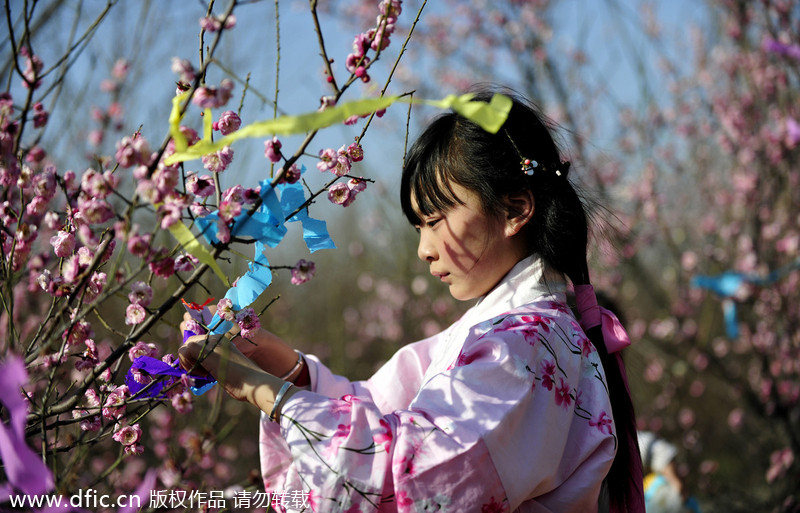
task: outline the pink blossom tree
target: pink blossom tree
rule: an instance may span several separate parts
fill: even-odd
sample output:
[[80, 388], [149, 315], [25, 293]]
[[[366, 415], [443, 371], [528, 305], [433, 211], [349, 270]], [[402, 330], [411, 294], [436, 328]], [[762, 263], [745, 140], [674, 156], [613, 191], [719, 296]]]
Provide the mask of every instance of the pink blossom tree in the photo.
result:
[[[108, 78], [88, 85], [100, 101], [83, 115], [60, 96], [88, 73], [80, 56], [119, 6], [112, 0], [87, 24], [86, 14], [78, 11], [68, 43], [62, 49], [43, 36], [47, 26], [62, 22], [70, 13], [57, 5], [44, 13], [37, 4], [5, 5], [10, 58], [5, 69], [7, 90], [0, 94], [0, 209], [2, 220], [0, 346], [4, 355], [3, 371], [15, 377], [1, 399], [12, 414], [13, 440], [1, 447], [6, 479], [0, 499], [3, 508], [12, 494], [70, 494], [89, 487], [118, 497], [138, 485], [147, 466], [154, 469], [159, 481], [146, 480], [143, 494], [161, 503], [193, 489], [263, 488], [258, 476], [233, 470], [241, 454], [255, 454], [255, 440], [232, 445], [228, 439], [239, 423], [220, 411], [222, 396], [215, 389], [200, 401], [190, 392], [199, 386], [198, 377], [176, 367], [177, 325], [185, 308], [198, 313], [211, 295], [221, 295], [219, 321], [200, 316], [193, 329], [225, 329], [230, 322], [238, 323], [244, 336], [258, 325], [258, 316], [271, 304], [264, 294], [274, 272], [286, 271], [297, 286], [312, 279], [316, 265], [304, 258], [273, 266], [267, 258], [287, 233], [286, 223], [301, 223], [308, 251], [334, 247], [323, 220], [311, 217], [315, 203], [328, 199], [347, 208], [374, 180], [361, 176], [362, 140], [376, 111], [381, 116], [389, 103], [380, 101], [392, 80], [392, 66], [378, 67], [402, 9], [399, 0], [374, 1], [373, 18], [356, 36], [352, 48], [326, 49], [326, 29], [313, 0], [305, 10], [319, 44], [301, 49], [310, 52], [306, 65], [318, 70], [319, 92], [305, 102], [306, 117], [285, 117], [279, 103], [281, 60], [281, 17], [274, 11], [275, 40], [270, 43], [275, 82], [272, 100], [261, 94], [269, 85], [251, 83], [242, 70], [230, 68], [220, 49], [237, 29], [237, 16], [252, 6], [233, 0], [220, 9], [213, 1], [195, 19], [180, 21], [201, 37], [199, 57], [192, 63], [196, 38], [185, 31], [170, 66], [175, 76], [157, 87], [172, 96], [172, 110], [164, 109], [157, 128], [138, 124], [136, 111], [123, 103], [137, 94], [133, 50], [112, 60]], [[234, 171], [242, 143], [232, 143], [246, 131], [260, 130], [243, 104], [253, 96], [272, 106], [272, 119], [300, 126], [263, 135], [265, 172], [260, 180], [240, 184]], [[78, 165], [87, 170], [75, 173], [66, 162], [75, 157], [74, 147], [63, 148], [47, 131], [57, 118], [61, 124], [50, 132], [85, 135], [89, 150]], [[46, 466], [39, 484], [11, 463], [38, 454]], [[330, 124], [348, 127], [349, 136], [328, 149], [316, 140]], [[364, 83], [383, 80], [381, 95], [367, 94]], [[218, 140], [233, 142], [192, 155], [188, 154]], [[228, 277], [243, 266], [247, 269], [237, 281]], [[280, 139], [290, 133], [305, 133], [301, 139]]]

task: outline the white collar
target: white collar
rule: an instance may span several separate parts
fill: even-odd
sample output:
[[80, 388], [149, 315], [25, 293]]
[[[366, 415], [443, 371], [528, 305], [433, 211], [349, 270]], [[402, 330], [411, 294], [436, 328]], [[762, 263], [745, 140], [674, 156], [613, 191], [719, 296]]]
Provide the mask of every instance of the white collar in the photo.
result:
[[551, 296], [554, 301], [566, 302], [566, 284], [563, 276], [553, 270], [537, 255], [531, 255], [519, 261], [494, 288], [478, 300], [477, 304], [466, 313], [464, 317], [469, 317], [468, 325], [473, 325], [529, 303], [543, 296]]
[[457, 321], [441, 334], [442, 340], [432, 356], [432, 361], [423, 379], [423, 383], [455, 360], [469, 334], [470, 329], [480, 323], [545, 297], [553, 301], [566, 302], [566, 285], [563, 276], [548, 267], [538, 255], [531, 255], [517, 263], [495, 287], [484, 296]]

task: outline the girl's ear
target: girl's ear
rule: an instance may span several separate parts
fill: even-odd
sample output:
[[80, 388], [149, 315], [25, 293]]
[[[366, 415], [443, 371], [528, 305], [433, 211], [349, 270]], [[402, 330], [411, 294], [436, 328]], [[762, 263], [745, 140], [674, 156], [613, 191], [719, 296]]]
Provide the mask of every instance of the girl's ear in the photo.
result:
[[509, 237], [516, 235], [531, 219], [534, 213], [535, 207], [535, 202], [533, 194], [531, 190], [526, 190], [508, 195], [505, 199], [506, 206], [505, 235]]

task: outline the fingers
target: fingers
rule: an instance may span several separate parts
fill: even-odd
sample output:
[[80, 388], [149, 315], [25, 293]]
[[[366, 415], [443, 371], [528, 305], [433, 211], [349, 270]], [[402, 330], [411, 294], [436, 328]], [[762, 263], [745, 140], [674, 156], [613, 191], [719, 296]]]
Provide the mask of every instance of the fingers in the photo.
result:
[[206, 371], [214, 377], [233, 398], [243, 401], [248, 401], [260, 407], [255, 398], [257, 389], [268, 379], [276, 379], [259, 368], [243, 355], [233, 344], [217, 335], [209, 337], [203, 335], [189, 338], [185, 344], [178, 351], [180, 361], [182, 366], [196, 374], [197, 370]]
[[199, 335], [188, 338], [178, 351], [179, 359], [182, 367], [188, 371], [194, 369], [203, 369], [219, 380], [220, 375], [234, 369], [260, 369], [245, 356], [232, 344], [219, 335]]
[[204, 347], [208, 347], [206, 354], [210, 349], [211, 343], [207, 343], [208, 335], [191, 336], [178, 350], [178, 356], [181, 367], [191, 373], [199, 376], [203, 376], [209, 374], [202, 364], [198, 364], [198, 360], [203, 352]]

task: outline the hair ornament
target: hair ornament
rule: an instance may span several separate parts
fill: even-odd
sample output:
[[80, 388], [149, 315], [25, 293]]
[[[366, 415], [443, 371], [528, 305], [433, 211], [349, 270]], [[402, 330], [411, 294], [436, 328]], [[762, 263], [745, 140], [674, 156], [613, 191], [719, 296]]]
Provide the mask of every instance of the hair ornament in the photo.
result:
[[539, 165], [537, 161], [525, 158], [521, 162], [521, 168], [524, 173], [529, 176], [533, 176], [535, 169]]
[[569, 171], [571, 164], [569, 161], [562, 161], [557, 165], [551, 166], [541, 165], [535, 160], [524, 158], [521, 161], [521, 170], [528, 176], [533, 176], [536, 169], [538, 169], [544, 172], [548, 172], [548, 170], [552, 170], [555, 175], [559, 177], [566, 177]]
[[542, 169], [540, 170], [546, 172], [550, 169], [552, 169], [556, 176], [561, 177], [561, 176], [566, 177], [568, 173], [571, 163], [568, 161], [562, 161], [552, 166], [540, 165], [537, 161], [523, 156], [513, 139], [506, 129], [504, 131], [509, 140], [509, 141], [520, 158], [521, 169], [526, 176], [533, 176], [537, 168]]

